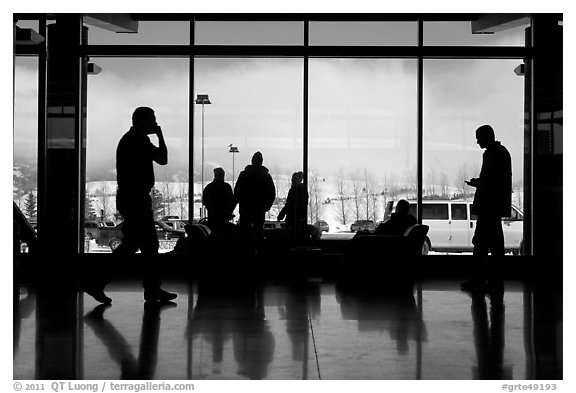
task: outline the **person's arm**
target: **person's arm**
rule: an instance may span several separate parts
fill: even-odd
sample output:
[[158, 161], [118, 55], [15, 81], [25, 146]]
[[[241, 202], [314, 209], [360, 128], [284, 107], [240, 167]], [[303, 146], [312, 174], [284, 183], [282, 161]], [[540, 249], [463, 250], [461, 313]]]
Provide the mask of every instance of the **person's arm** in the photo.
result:
[[466, 184], [473, 187], [478, 187], [478, 186], [480, 182], [478, 178], [472, 178], [468, 181], [465, 181]]
[[202, 192], [202, 197], [201, 199], [202, 205], [206, 206], [208, 209], [208, 205], [210, 202], [210, 184], [208, 184], [204, 189]]
[[156, 162], [160, 165], [166, 165], [168, 162], [168, 155], [167, 148], [163, 135], [161, 128], [158, 124], [156, 130], [156, 134], [158, 138], [159, 144], [159, 145], [156, 150], [156, 155], [155, 153], [154, 161]]

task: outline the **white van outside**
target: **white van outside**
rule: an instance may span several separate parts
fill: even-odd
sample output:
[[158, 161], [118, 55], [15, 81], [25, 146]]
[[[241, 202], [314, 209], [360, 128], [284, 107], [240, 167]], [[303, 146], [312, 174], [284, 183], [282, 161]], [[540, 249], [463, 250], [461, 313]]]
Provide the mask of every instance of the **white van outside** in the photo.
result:
[[[422, 224], [429, 225], [429, 230], [425, 246], [423, 253], [427, 253], [427, 250], [441, 252], [471, 252], [473, 248], [472, 240], [476, 224], [476, 216], [471, 214], [472, 201], [454, 200], [422, 200]], [[506, 252], [511, 252], [516, 255], [521, 253], [523, 237], [523, 214], [517, 207], [512, 205], [510, 216], [502, 218]], [[386, 205], [385, 220], [389, 219], [390, 215], [395, 209], [397, 201], [389, 201]], [[416, 216], [417, 201], [410, 201], [410, 213]]]

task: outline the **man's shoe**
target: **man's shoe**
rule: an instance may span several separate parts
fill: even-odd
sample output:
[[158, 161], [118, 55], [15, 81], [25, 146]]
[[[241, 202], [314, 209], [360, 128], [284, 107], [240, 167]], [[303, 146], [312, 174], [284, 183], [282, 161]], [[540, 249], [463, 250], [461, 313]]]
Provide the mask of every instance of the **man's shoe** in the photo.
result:
[[95, 289], [91, 288], [89, 289], [85, 289], [85, 291], [88, 295], [92, 296], [95, 300], [103, 304], [109, 305], [112, 303], [112, 299], [107, 296], [106, 295], [103, 290], [104, 289]]
[[156, 301], [161, 302], [167, 302], [173, 300], [177, 297], [177, 294], [168, 292], [161, 289], [157, 289], [153, 290], [145, 290], [144, 293], [144, 298], [146, 302], [152, 302]]

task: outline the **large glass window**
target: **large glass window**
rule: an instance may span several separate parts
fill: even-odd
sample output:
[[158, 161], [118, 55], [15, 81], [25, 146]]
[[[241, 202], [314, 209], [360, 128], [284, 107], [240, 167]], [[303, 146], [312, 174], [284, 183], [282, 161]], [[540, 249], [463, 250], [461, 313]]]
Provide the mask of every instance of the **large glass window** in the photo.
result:
[[417, 64], [416, 60], [390, 59], [325, 59], [315, 58], [310, 60], [309, 117], [309, 189], [311, 196], [310, 222], [321, 220], [327, 221], [331, 232], [349, 232], [351, 223], [358, 220], [371, 220], [375, 222], [383, 220], [387, 200], [402, 198], [416, 198], [417, 186], [416, 178], [417, 104], [416, 74]]
[[[285, 201], [289, 189], [291, 173], [303, 170], [302, 112], [303, 108], [303, 59], [238, 58], [230, 59], [221, 58], [217, 59], [202, 58], [195, 60], [194, 100], [200, 95], [207, 95], [211, 104], [197, 104], [194, 116], [194, 217], [201, 217], [201, 191], [213, 178], [213, 168], [222, 167], [226, 173], [226, 181], [233, 184], [242, 170], [251, 163], [251, 156], [259, 150], [263, 155], [264, 165], [268, 168], [276, 186], [277, 196], [276, 202], [266, 217], [274, 220]], [[236, 147], [239, 153], [230, 153], [231, 147]]]
[[38, 141], [38, 59], [34, 57], [16, 57], [14, 65], [14, 126], [13, 135], [14, 139], [13, 148], [13, 199], [28, 220], [35, 223], [37, 215], [37, 199]]
[[[102, 68], [100, 74], [88, 76], [86, 195], [85, 219], [87, 223], [96, 222], [98, 228], [92, 234], [87, 225], [86, 232], [91, 238], [89, 252], [105, 252], [118, 243], [117, 238], [122, 232], [114, 226], [120, 223], [121, 219], [116, 210], [115, 200], [116, 196], [116, 148], [120, 138], [131, 128], [131, 117], [134, 109], [140, 106], [147, 106], [154, 109], [158, 123], [162, 128], [168, 150], [168, 162], [166, 166], [154, 165], [156, 184], [152, 192], [155, 218], [161, 221], [170, 216], [188, 220], [188, 202], [189, 88], [189, 59], [105, 58], [95, 58], [91, 60]], [[175, 241], [169, 231], [159, 231], [161, 252], [173, 248]], [[149, 137], [157, 145], [156, 135]]]
[[[477, 144], [474, 131], [481, 125], [488, 124], [493, 127], [496, 137], [509, 151], [512, 158], [513, 190], [512, 198], [513, 204], [522, 209], [523, 204], [524, 116], [524, 78], [518, 76], [513, 72], [521, 60], [497, 60], [493, 59], [475, 60], [429, 60], [424, 62], [424, 136], [423, 181], [424, 199], [449, 199], [472, 202], [475, 190], [464, 182], [479, 175], [484, 151]], [[451, 222], [451, 238], [454, 239], [459, 231], [466, 231], [467, 243], [459, 248], [472, 249], [471, 239], [474, 229], [466, 225], [456, 228], [454, 222]], [[520, 231], [513, 239], [521, 239], [522, 229], [520, 225], [513, 228], [505, 226], [504, 231]], [[446, 223], [431, 224], [430, 232], [434, 233], [437, 229], [434, 225], [446, 225]], [[507, 249], [513, 249], [520, 244], [507, 244]], [[436, 247], [432, 243], [432, 251]], [[504, 238], [509, 239], [506, 233]]]

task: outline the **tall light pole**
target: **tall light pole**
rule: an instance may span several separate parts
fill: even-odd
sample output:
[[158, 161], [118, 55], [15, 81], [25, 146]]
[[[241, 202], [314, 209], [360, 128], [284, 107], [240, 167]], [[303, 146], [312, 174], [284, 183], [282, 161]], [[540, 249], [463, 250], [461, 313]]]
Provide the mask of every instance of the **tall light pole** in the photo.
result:
[[229, 152], [232, 153], [233, 159], [233, 163], [232, 172], [233, 176], [232, 181], [233, 183], [232, 188], [236, 187], [235, 186], [235, 167], [234, 162], [235, 154], [238, 153], [239, 153], [239, 151], [237, 147], [233, 146], [233, 144], [230, 144], [229, 147], [230, 147]]
[[[198, 94], [195, 103], [202, 106], [202, 124], [201, 128], [202, 132], [201, 139], [201, 193], [202, 194], [204, 187], [204, 106], [211, 103], [207, 94]], [[201, 219], [205, 215], [203, 214], [204, 210], [202, 205], [200, 210], [201, 214]]]

